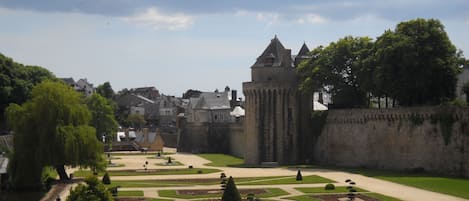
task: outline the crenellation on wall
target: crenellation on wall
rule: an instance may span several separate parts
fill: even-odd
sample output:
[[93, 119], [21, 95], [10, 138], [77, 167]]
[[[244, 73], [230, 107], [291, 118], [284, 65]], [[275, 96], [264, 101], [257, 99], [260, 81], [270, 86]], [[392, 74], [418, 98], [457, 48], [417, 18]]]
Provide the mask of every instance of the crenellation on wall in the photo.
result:
[[[321, 133], [314, 142], [314, 158], [316, 163], [348, 167], [361, 167], [400, 170], [409, 170], [422, 168], [426, 171], [443, 174], [469, 177], [469, 134], [468, 129], [469, 110], [461, 108], [447, 107], [418, 107], [414, 108], [380, 109], [362, 109], [330, 110]], [[443, 130], [448, 127], [448, 131]]]

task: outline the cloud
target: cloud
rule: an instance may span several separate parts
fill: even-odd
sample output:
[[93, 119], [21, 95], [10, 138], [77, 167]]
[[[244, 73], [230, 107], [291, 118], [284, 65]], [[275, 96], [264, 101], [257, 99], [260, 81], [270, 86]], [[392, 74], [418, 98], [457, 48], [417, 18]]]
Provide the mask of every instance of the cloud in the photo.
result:
[[161, 12], [156, 8], [147, 8], [144, 12], [127, 17], [123, 17], [124, 21], [134, 23], [140, 25], [149, 26], [157, 30], [165, 29], [168, 30], [175, 30], [184, 29], [192, 25], [194, 20], [192, 16], [190, 16], [183, 14], [175, 14], [171, 15], [165, 14]]
[[327, 20], [323, 17], [317, 14], [308, 14], [306, 15], [301, 17], [296, 20], [298, 24], [307, 24], [305, 23], [314, 24], [321, 24], [326, 22]]
[[265, 22], [269, 25], [272, 25], [277, 23], [281, 18], [280, 14], [272, 12], [262, 12], [243, 10], [237, 10], [234, 15], [240, 17], [252, 17], [256, 19], [257, 21], [261, 22]]

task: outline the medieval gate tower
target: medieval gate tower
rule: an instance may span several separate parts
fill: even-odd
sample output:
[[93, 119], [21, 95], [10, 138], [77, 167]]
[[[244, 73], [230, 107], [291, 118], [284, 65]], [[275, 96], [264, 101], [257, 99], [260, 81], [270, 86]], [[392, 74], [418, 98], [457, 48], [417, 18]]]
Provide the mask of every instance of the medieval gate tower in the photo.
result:
[[308, 147], [312, 146], [309, 141], [310, 128], [309, 130], [310, 120], [309, 122], [312, 106], [312, 98], [311, 94], [303, 94], [298, 89], [299, 78], [295, 69], [301, 61], [309, 58], [307, 54], [310, 51], [304, 43], [297, 56], [292, 57], [290, 49], [285, 49], [276, 36], [251, 67], [251, 82], [243, 82], [243, 90], [245, 97], [245, 127], [246, 143], [244, 160], [246, 164], [260, 164], [265, 163], [292, 164], [302, 162], [308, 159]]

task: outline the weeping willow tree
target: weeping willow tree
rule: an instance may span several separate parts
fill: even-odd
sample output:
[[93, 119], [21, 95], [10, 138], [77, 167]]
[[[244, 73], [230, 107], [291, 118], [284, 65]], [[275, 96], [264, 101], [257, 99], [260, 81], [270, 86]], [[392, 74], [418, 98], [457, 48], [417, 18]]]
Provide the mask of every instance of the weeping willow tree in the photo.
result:
[[42, 169], [46, 166], [53, 166], [57, 171], [61, 180], [69, 179], [65, 170], [66, 165], [73, 166], [88, 167], [96, 169], [100, 169], [104, 167], [103, 152], [102, 144], [96, 139], [96, 130], [92, 127], [88, 126], [91, 119], [91, 115], [80, 94], [65, 84], [51, 81], [44, 81], [33, 88], [31, 98], [22, 105], [12, 104], [8, 107], [6, 113], [8, 122], [14, 133], [14, 151], [10, 167], [9, 168], [11, 179], [11, 183], [14, 188], [39, 188], [41, 185], [41, 175]]

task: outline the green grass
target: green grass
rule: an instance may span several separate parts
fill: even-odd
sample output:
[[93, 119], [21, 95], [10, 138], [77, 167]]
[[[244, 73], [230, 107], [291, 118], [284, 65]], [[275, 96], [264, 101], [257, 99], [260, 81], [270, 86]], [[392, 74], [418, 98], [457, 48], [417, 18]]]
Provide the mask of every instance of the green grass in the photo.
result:
[[118, 196], [121, 197], [137, 197], [142, 196], [144, 195], [143, 191], [138, 191], [138, 190], [136, 191], [118, 191]]
[[[200, 180], [196, 179], [174, 180], [116, 180], [111, 182], [110, 186], [133, 187], [159, 187], [182, 186], [205, 185], [215, 185], [220, 183], [219, 178], [213, 178], [211, 179], [206, 179]], [[331, 181], [318, 176], [312, 175], [303, 177], [304, 180], [300, 182], [295, 180], [295, 177], [276, 176], [266, 177], [255, 177], [235, 178], [237, 185], [263, 185], [290, 184], [294, 184], [301, 183], [299, 184], [327, 183]]]
[[451, 195], [467, 199], [469, 199], [469, 179], [454, 178], [437, 176], [426, 174], [416, 174], [400, 172], [396, 172], [376, 170], [362, 170], [353, 169], [348, 171], [367, 176], [385, 180], [401, 184], [419, 188], [440, 193]]
[[174, 201], [170, 199], [165, 199], [153, 198], [147, 198], [149, 199], [145, 199], [145, 201]]
[[[345, 186], [341, 186], [337, 187], [337, 185], [334, 190], [325, 190], [324, 187], [304, 187], [294, 188], [297, 190], [306, 194], [315, 193], [345, 193], [349, 192], [347, 188]], [[353, 188], [359, 192], [366, 192], [366, 190], [359, 188], [355, 187]]]
[[157, 163], [154, 165], [161, 166], [183, 166], [184, 164], [178, 161], [176, 161], [172, 160], [172, 164], [170, 165], [167, 164], [167, 162], [161, 163]]
[[[111, 156], [124, 156], [141, 155], [151, 155], [156, 156], [157, 152], [149, 152], [145, 153], [141, 152], [132, 152], [124, 153], [120, 152], [122, 153], [111, 153]], [[161, 155], [171, 155], [176, 153], [169, 152], [165, 152]]]
[[[159, 190], [158, 192], [161, 197], [166, 197], [177, 198], [188, 199], [207, 198], [211, 198], [220, 197], [223, 195], [220, 193], [210, 194], [190, 195], [182, 195], [178, 194], [176, 190]], [[266, 189], [268, 192], [261, 194], [256, 194], [256, 197], [260, 198], [275, 197], [284, 195], [288, 195], [288, 193], [278, 188], [268, 188]], [[241, 195], [242, 197], [246, 197], [248, 195]]]
[[244, 164], [244, 160], [243, 159], [228, 155], [222, 154], [198, 154], [198, 156], [199, 156], [212, 162], [204, 165], [219, 167], [239, 166]]
[[[376, 193], [362, 193], [365, 195], [369, 197], [376, 198], [382, 201], [402, 201], [402, 200], [391, 197]], [[289, 197], [285, 198], [285, 199], [298, 201], [321, 201], [320, 199], [314, 198], [310, 196], [315, 194], [308, 194], [310, 195], [305, 195]]]
[[310, 175], [308, 176], [304, 176], [302, 181], [296, 181], [296, 176], [289, 177], [285, 178], [275, 179], [269, 179], [257, 181], [253, 181], [248, 183], [242, 183], [238, 182], [238, 185], [271, 185], [290, 184], [307, 184], [326, 183], [334, 183], [335, 181], [328, 179], [315, 175]]
[[[193, 174], [199, 174], [199, 171], [203, 172], [200, 174], [207, 174], [216, 172], [220, 172], [221, 171], [217, 169], [199, 168], [191, 168], [193, 169], [185, 168], [181, 168], [179, 169], [157, 169], [155, 170], [153, 169], [146, 171], [141, 170], [137, 171], [133, 170], [112, 170], [108, 171], [108, 172], [111, 177], [114, 176], [132, 176], [153, 175], [172, 175]], [[84, 177], [92, 175], [92, 172], [89, 170], [79, 170], [74, 172], [74, 176], [77, 177]], [[102, 176], [105, 174], [102, 172], [97, 175]]]
[[364, 194], [370, 197], [376, 198], [383, 201], [402, 201], [402, 200], [395, 198], [391, 197], [376, 193], [368, 193]]
[[49, 177], [56, 179], [57, 179], [58, 175], [56, 169], [50, 166], [47, 166], [43, 168], [43, 173], [41, 174], [45, 175], [49, 175]]
[[296, 196], [284, 198], [285, 199], [299, 201], [321, 201], [321, 200], [314, 198], [309, 195], [302, 195], [300, 196]]

